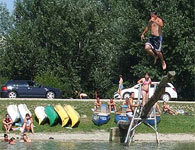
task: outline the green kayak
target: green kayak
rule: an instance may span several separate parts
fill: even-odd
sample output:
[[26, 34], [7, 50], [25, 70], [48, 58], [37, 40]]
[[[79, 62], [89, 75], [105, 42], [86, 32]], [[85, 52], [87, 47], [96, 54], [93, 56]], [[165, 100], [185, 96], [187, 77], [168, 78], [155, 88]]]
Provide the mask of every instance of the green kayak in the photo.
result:
[[58, 114], [55, 112], [57, 111], [55, 111], [53, 106], [46, 106], [45, 108], [45, 112], [48, 118], [49, 118], [49, 122], [50, 126], [52, 126], [56, 124], [59, 118]]

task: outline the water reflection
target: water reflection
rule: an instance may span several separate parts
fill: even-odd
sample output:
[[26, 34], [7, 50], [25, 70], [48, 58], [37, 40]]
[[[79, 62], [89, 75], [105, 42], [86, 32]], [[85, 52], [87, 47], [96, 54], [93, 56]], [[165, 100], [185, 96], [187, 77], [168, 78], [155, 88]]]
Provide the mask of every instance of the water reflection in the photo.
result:
[[10, 145], [6, 143], [1, 142], [0, 145], [0, 150], [6, 150], [4, 149], [15, 150], [194, 150], [195, 148], [195, 143], [193, 142], [184, 143], [178, 142], [161, 142], [159, 146], [156, 145], [158, 144], [151, 142], [135, 142], [130, 146], [123, 146], [122, 144], [105, 142], [83, 141], [85, 142], [70, 142], [54, 141], [51, 140], [47, 141], [35, 141], [32, 143], [24, 143], [16, 142], [16, 145]]

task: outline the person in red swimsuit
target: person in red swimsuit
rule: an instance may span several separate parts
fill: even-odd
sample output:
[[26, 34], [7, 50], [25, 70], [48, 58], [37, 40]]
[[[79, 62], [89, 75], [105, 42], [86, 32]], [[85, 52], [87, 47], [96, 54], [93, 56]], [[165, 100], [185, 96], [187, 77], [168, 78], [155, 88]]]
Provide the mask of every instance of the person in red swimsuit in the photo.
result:
[[141, 78], [138, 82], [138, 84], [141, 84], [142, 82], [142, 105], [143, 107], [148, 100], [149, 96], [149, 87], [152, 82], [148, 74], [149, 73], [146, 73], [144, 78]]

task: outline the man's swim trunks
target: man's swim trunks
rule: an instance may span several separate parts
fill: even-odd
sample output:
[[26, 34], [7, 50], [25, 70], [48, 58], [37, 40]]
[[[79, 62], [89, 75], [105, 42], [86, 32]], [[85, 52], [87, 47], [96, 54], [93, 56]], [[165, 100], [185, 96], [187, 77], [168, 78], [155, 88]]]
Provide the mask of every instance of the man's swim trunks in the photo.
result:
[[154, 50], [161, 51], [162, 41], [162, 36], [157, 36], [151, 35], [147, 42], [145, 43], [151, 46], [152, 50]]

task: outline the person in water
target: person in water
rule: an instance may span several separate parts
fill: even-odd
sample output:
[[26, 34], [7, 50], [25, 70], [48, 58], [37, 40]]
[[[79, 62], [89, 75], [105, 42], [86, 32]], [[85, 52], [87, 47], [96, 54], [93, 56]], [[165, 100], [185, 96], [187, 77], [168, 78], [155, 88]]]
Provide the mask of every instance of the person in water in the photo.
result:
[[11, 145], [15, 145], [16, 143], [15, 144], [16, 141], [14, 137], [12, 137], [9, 141], [10, 146]]
[[138, 82], [138, 84], [142, 84], [142, 90], [141, 88], [142, 92], [142, 105], [143, 107], [148, 100], [149, 96], [149, 89], [150, 85], [152, 82], [148, 74], [149, 73], [146, 73], [144, 78], [141, 78]]
[[25, 142], [29, 143], [32, 142], [30, 138], [25, 134], [23, 134], [23, 136], [20, 141], [21, 142]]
[[132, 116], [133, 118], [134, 112], [134, 108], [139, 106], [139, 104], [135, 104], [133, 103], [134, 97], [134, 93], [133, 91], [130, 95], [130, 98], [127, 97], [123, 103], [123, 105], [126, 105], [127, 106], [126, 113], [130, 121], [131, 121]]
[[3, 120], [3, 128], [5, 129], [6, 133], [10, 133], [9, 132], [12, 126], [13, 122], [11, 118], [10, 119], [8, 114], [6, 114], [5, 118]]
[[120, 96], [120, 100], [122, 100], [122, 96], [121, 92], [124, 87], [123, 84], [123, 80], [122, 75], [119, 75], [119, 79], [118, 92]]
[[147, 53], [154, 57], [154, 64], [156, 64], [158, 58], [160, 58], [163, 70], [167, 69], [166, 68], [166, 64], [161, 51], [162, 43], [162, 28], [164, 25], [164, 24], [161, 18], [158, 17], [157, 12], [151, 12], [150, 19], [148, 22], [148, 24], [145, 28], [144, 31], [141, 36], [141, 40], [145, 39], [145, 33], [151, 30], [151, 35], [149, 39], [145, 44], [145, 49]]
[[94, 111], [96, 111], [99, 107], [100, 109], [101, 104], [102, 104], [99, 98], [98, 96], [94, 103]]
[[9, 142], [8, 135], [6, 134], [4, 134], [4, 140], [3, 138], [2, 142]]
[[112, 111], [116, 112], [116, 104], [113, 99], [114, 98], [110, 98], [110, 101], [108, 101], [108, 108], [110, 112]]
[[32, 116], [31, 118], [29, 113], [27, 113], [25, 117], [24, 122], [22, 129], [22, 132], [26, 131], [28, 132], [32, 131], [30, 132], [34, 133], [34, 128]]

